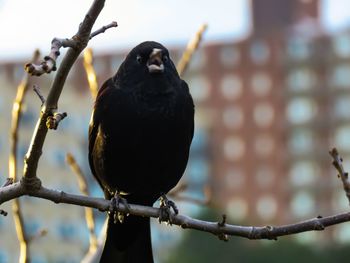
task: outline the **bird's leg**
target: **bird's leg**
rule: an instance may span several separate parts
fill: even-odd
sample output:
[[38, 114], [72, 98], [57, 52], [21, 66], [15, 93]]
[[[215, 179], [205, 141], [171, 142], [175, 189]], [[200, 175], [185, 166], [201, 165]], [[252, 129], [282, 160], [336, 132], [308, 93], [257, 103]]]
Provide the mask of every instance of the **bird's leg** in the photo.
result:
[[[118, 220], [121, 224], [122, 223], [124, 222], [125, 214], [128, 215], [130, 206], [129, 205], [127, 202], [127, 200], [121, 196], [121, 195], [117, 190], [111, 200], [110, 214], [111, 212], [113, 215], [115, 225], [116, 224]], [[127, 213], [118, 211], [119, 209], [119, 204], [121, 203], [125, 206]]]
[[178, 209], [175, 203], [167, 198], [165, 194], [162, 194], [160, 198], [159, 222], [160, 224], [163, 220], [164, 221], [170, 224], [172, 223], [171, 212], [171, 207], [176, 215], [177, 213], [178, 215]]

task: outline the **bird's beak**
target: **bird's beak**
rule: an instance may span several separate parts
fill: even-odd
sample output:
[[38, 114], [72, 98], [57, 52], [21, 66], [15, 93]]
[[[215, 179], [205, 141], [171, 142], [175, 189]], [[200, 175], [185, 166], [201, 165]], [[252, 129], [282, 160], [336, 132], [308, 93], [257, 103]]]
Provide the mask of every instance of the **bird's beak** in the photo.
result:
[[149, 54], [149, 58], [147, 62], [147, 66], [150, 73], [160, 73], [164, 72], [164, 65], [162, 59], [162, 50], [160, 49], [154, 48], [150, 55]]

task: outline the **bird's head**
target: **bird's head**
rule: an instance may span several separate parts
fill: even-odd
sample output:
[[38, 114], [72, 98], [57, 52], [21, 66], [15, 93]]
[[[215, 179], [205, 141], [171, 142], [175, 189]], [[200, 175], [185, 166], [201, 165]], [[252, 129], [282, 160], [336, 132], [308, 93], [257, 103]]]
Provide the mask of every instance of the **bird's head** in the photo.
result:
[[169, 52], [164, 46], [159, 43], [152, 41], [143, 42], [132, 49], [120, 67], [116, 76], [119, 81], [123, 82], [123, 79], [127, 79], [129, 81], [140, 79], [154, 81], [152, 80], [157, 80], [173, 78], [178, 79], [179, 77], [175, 66], [169, 56]]

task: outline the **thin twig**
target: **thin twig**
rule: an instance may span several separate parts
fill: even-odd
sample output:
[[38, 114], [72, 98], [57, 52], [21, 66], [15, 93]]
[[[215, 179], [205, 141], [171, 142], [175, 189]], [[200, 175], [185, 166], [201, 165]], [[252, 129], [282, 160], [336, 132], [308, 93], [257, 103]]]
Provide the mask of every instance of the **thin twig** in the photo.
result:
[[115, 27], [119, 26], [118, 25], [117, 22], [113, 21], [110, 24], [106, 25], [101, 28], [97, 30], [92, 33], [91, 32], [90, 39], [91, 39], [99, 34], [103, 33], [108, 29]]
[[[77, 34], [70, 39], [66, 38], [54, 38], [51, 43], [51, 50], [49, 55], [45, 56], [43, 61], [39, 64], [33, 63], [27, 63], [24, 67], [26, 72], [31, 75], [40, 76], [46, 73], [48, 74], [57, 69], [56, 65], [57, 59], [60, 55], [60, 50], [62, 47], [65, 48], [80, 49], [79, 44], [77, 40]], [[89, 38], [90, 39], [101, 33], [103, 33], [108, 29], [113, 27], [117, 27], [117, 22], [111, 22], [111, 23], [97, 30], [90, 35]]]
[[[9, 176], [15, 183], [17, 180], [17, 153], [18, 137], [20, 120], [22, 115], [22, 108], [24, 101], [24, 99], [30, 85], [29, 82], [29, 75], [25, 74], [22, 80], [17, 89], [17, 93], [13, 105], [10, 138], [10, 144], [9, 167]], [[29, 261], [29, 239], [24, 227], [24, 220], [19, 199], [15, 199], [12, 204], [12, 208], [16, 231], [20, 246], [20, 256], [19, 263], [25, 263]], [[32, 60], [34, 64], [38, 59], [40, 54], [37, 49], [34, 53]]]
[[195, 36], [188, 44], [186, 49], [177, 65], [177, 70], [180, 76], [182, 76], [185, 72], [189, 64], [194, 53], [198, 48], [203, 36], [203, 35], [207, 28], [208, 27], [207, 24], [203, 24], [197, 32]]
[[[77, 176], [79, 188], [82, 194], [86, 196], [90, 196], [89, 192], [87, 182], [85, 177], [81, 169], [77, 163], [73, 155], [69, 153], [67, 153], [66, 158], [67, 162], [74, 173]], [[85, 219], [89, 230], [90, 240], [90, 246], [89, 250], [95, 250], [97, 247], [97, 238], [95, 232], [95, 222], [93, 213], [93, 209], [88, 207], [85, 207]]]
[[186, 182], [180, 182], [176, 187], [171, 190], [170, 191], [167, 195], [168, 196], [174, 197], [188, 189], [188, 183]]
[[56, 71], [57, 67], [56, 66], [56, 61], [60, 54], [60, 48], [62, 47], [67, 48], [65, 47], [70, 47], [74, 49], [77, 48], [77, 42], [72, 39], [68, 39], [54, 38], [51, 43], [51, 50], [50, 54], [44, 57], [44, 62], [43, 60], [40, 64], [32, 63], [27, 63], [24, 67], [25, 71], [29, 74], [32, 75], [39, 76], [45, 73], [51, 73], [52, 71]]
[[44, 96], [42, 94], [38, 85], [33, 85], [33, 89], [34, 91], [38, 96], [42, 103], [43, 106], [46, 100]]
[[334, 148], [328, 153], [333, 157], [333, 161], [332, 163], [336, 169], [338, 173], [338, 177], [342, 180], [344, 190], [349, 201], [349, 205], [350, 203], [350, 182], [348, 174], [344, 169], [343, 166], [343, 160], [339, 154], [337, 149], [335, 148]]
[[[108, 219], [106, 219], [105, 224], [100, 233], [98, 242], [95, 233], [95, 226], [92, 208], [86, 208], [85, 213], [86, 220], [87, 224], [90, 234], [90, 244], [89, 249], [87, 253], [84, 257], [81, 262], [84, 263], [88, 263], [97, 262], [101, 256], [105, 241], [106, 237]], [[96, 73], [93, 64], [93, 53], [91, 48], [87, 48], [84, 53], [84, 58], [83, 62], [87, 77], [91, 96], [93, 100], [95, 100], [98, 92], [98, 86]], [[83, 176], [83, 182], [78, 184], [82, 186], [79, 188], [84, 188], [88, 189], [85, 181], [85, 177]], [[83, 175], [80, 172], [82, 170], [77, 166], [80, 169], [76, 173], [79, 179], [79, 174]], [[90, 196], [88, 192], [86, 192], [86, 196]], [[115, 22], [115, 26], [117, 25]]]
[[93, 53], [91, 48], [87, 48], [84, 52], [84, 61], [83, 59], [84, 68], [86, 72], [88, 82], [90, 90], [93, 100], [96, 98], [98, 90], [98, 85], [97, 80], [96, 73], [93, 66], [92, 61], [93, 63]]
[[89, 249], [88, 253], [87, 253], [81, 261], [81, 263], [94, 263], [99, 262], [100, 259], [102, 254], [106, 238], [108, 221], [108, 218], [107, 218], [99, 234], [98, 242], [97, 246], [95, 250]]
[[182, 193], [188, 188], [188, 184], [186, 183], [181, 183], [172, 190], [167, 194], [168, 197], [176, 199], [177, 201], [181, 201], [195, 204], [200, 205], [209, 205], [211, 201], [211, 191], [209, 187], [208, 186], [204, 186], [203, 189], [205, 199], [200, 199], [188, 196]]
[[14, 183], [14, 179], [10, 177], [6, 178], [6, 179], [2, 186], [0, 187], [4, 187]]
[[[8, 177], [5, 181], [1, 187], [3, 187], [13, 184], [13, 178]], [[7, 211], [6, 211], [2, 209], [0, 209], [0, 215], [5, 216], [9, 215], [8, 214]]]

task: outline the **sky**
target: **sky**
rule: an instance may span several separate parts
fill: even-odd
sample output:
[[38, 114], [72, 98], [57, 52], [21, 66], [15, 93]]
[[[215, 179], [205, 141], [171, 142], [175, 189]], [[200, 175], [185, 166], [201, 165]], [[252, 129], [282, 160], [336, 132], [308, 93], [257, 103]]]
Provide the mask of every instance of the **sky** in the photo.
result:
[[[198, 29], [202, 23], [208, 23], [209, 27], [205, 37], [205, 41], [217, 41], [239, 39], [246, 37], [251, 30], [250, 4], [249, 0], [157, 0], [130, 0], [126, 1], [114, 0], [106, 0], [105, 7], [102, 11], [95, 25], [94, 30], [113, 21], [118, 21], [119, 27], [115, 29], [111, 29], [104, 34], [93, 39], [89, 44], [97, 53], [121, 48], [128, 49], [145, 40], [157, 40], [167, 46], [180, 44], [185, 45]], [[23, 59], [31, 56], [34, 49], [38, 48], [45, 53], [49, 51], [50, 43], [53, 37], [70, 37], [76, 33], [77, 27], [91, 4], [91, 0], [33, 0], [29, 1], [23, 0], [0, 0], [0, 30], [1, 34], [0, 49], [0, 62], [15, 59]], [[324, 10], [321, 15], [321, 22], [328, 31], [335, 31], [350, 27], [350, 0], [321, 0], [321, 4]]]

